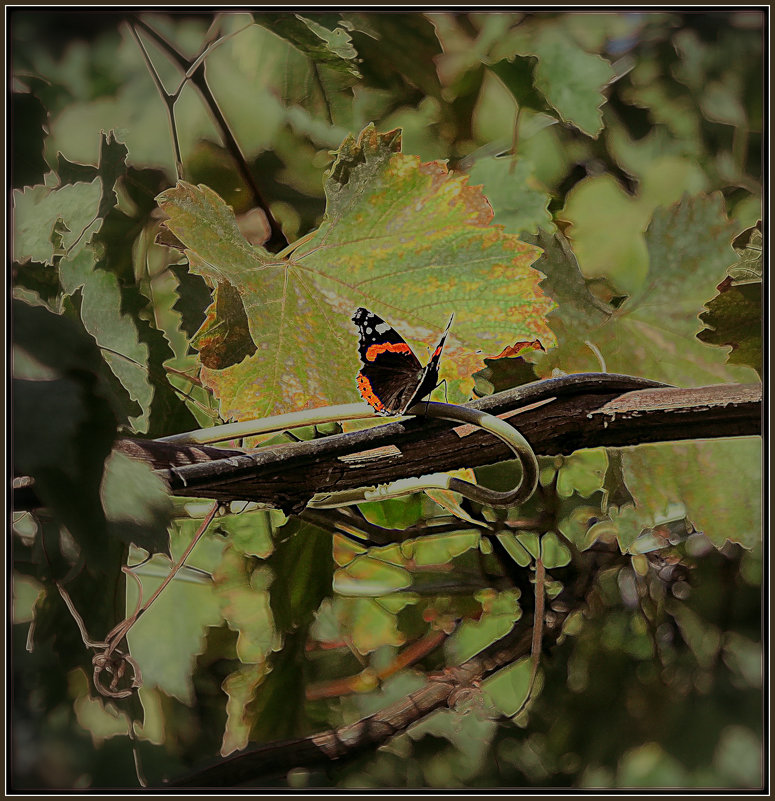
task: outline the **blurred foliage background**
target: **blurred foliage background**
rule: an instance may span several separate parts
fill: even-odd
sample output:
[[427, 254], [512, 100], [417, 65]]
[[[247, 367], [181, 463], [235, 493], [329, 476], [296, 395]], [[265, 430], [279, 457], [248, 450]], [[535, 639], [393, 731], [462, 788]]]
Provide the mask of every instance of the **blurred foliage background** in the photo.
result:
[[[33, 244], [13, 265], [16, 337], [47, 370], [60, 367], [68, 346], [79, 377], [101, 358], [69, 323], [80, 321], [102, 348], [120, 320], [131, 321], [132, 356], [150, 377], [136, 381], [114, 365], [87, 384], [69, 376], [67, 399], [88, 399], [88, 447], [72, 425], [79, 470], [47, 480], [42, 455], [53, 431], [19, 449], [55, 511], [76, 516], [68, 539], [55, 522], [26, 514], [15, 515], [12, 652], [11, 780], [16, 789], [79, 789], [138, 785], [126, 717], [133, 719], [142, 772], [151, 785], [246, 745], [306, 734], [356, 719], [419, 687], [425, 671], [466, 659], [531, 611], [530, 600], [509, 584], [502, 553], [473, 528], [385, 548], [363, 548], [321, 528], [265, 511], [228, 515], [196, 550], [186, 571], [130, 633], [129, 644], [145, 678], [135, 705], [106, 703], [93, 692], [89, 658], [53, 582], [71, 580], [80, 551], [93, 547], [102, 571], [72, 593], [74, 603], [102, 610], [86, 622], [97, 639], [137, 601], [134, 583], [125, 586], [119, 565], [165, 549], [156, 535], [118, 534], [102, 552], [94, 531], [121, 532], [121, 504], [105, 498], [91, 524], [89, 498], [74, 512], [71, 495], [84, 485], [96, 494], [115, 431], [158, 437], [218, 421], [212, 397], [184, 376], [195, 364], [189, 345], [209, 300], [208, 290], [169, 250], [153, 243], [160, 217], [153, 198], [176, 181], [175, 158], [167, 116], [132, 25], [169, 92], [180, 82], [180, 73], [144, 23], [191, 59], [206, 48], [206, 82], [289, 242], [318, 226], [324, 212], [323, 174], [341, 141], [373, 121], [379, 131], [403, 128], [403, 151], [467, 172], [484, 190], [505, 230], [528, 236], [559, 231], [569, 238], [588, 287], [608, 303], [640, 291], [649, 272], [649, 250], [644, 233], [655, 211], [691, 194], [720, 192], [734, 233], [753, 227], [762, 215], [763, 14], [759, 11], [568, 13], [515, 13], [143, 14], [68, 11], [17, 9], [10, 12], [10, 158], [17, 224], [59, 219], [28, 188], [105, 178], [114, 152], [99, 133], [110, 130], [126, 148], [126, 165], [96, 241], [118, 286], [105, 323], [88, 324], [88, 281], [26, 229], [18, 238]], [[570, 619], [560, 643], [542, 658], [542, 690], [526, 712], [511, 718], [525, 695], [526, 664], [516, 664], [487, 683], [477, 707], [435, 713], [376, 752], [320, 770], [298, 770], [257, 784], [294, 788], [507, 787], [759, 787], [762, 769], [761, 542], [749, 515], [735, 505], [720, 532], [704, 536], [679, 512], [663, 522], [671, 548], [650, 560], [638, 552], [599, 576], [587, 610]], [[519, 515], [560, 531], [546, 561], [549, 572], [571, 560], [562, 538], [585, 548], [612, 495], [628, 506], [612, 455], [597, 451], [543, 461], [542, 490]], [[233, 207], [247, 236], [261, 242], [264, 223], [201, 93], [188, 82], [174, 105], [184, 178], [211, 187]], [[147, 519], [148, 532], [170, 525], [172, 555], [181, 553], [203, 515], [197, 505], [159, 502]], [[431, 500], [414, 498], [362, 509], [366, 519], [395, 529], [426, 523], [444, 514]], [[432, 631], [445, 633], [445, 647], [387, 678], [401, 647]], [[144, 499], [160, 491], [124, 464], [111, 466], [118, 481]], [[309, 692], [321, 680], [361, 675], [355, 693]], [[164, 574], [164, 556], [157, 556], [140, 571], [146, 595]], [[510, 540], [510, 559], [528, 569], [530, 533]], [[509, 465], [478, 471], [487, 485], [510, 484]], [[688, 569], [666, 580], [654, 566], [660, 558]], [[758, 445], [740, 457], [758, 470]], [[628, 546], [645, 526], [632, 518]], [[35, 395], [38, 414], [54, 413]]]

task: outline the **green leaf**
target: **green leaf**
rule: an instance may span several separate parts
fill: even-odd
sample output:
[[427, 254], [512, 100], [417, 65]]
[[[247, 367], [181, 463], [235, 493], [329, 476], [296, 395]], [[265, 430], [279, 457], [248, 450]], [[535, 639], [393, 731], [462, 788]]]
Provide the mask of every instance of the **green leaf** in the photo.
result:
[[89, 247], [60, 260], [60, 282], [65, 292], [71, 295], [81, 289], [80, 316], [86, 329], [94, 338], [101, 350], [104, 359], [125, 388], [131, 399], [141, 406], [142, 414], [131, 419], [137, 431], [147, 431], [151, 403], [154, 391], [148, 379], [148, 348], [140, 341], [134, 320], [128, 315], [122, 314], [122, 292], [115, 275], [102, 269], [96, 264], [95, 255]]
[[601, 108], [606, 99], [602, 91], [616, 76], [609, 62], [598, 55], [589, 53], [577, 45], [573, 39], [557, 27], [542, 29], [534, 46], [534, 52], [539, 59], [535, 69], [535, 84], [563, 119], [590, 136], [597, 137], [603, 127]]
[[356, 60], [358, 54], [353, 46], [348, 32], [339, 26], [331, 29], [301, 14], [263, 12], [253, 14], [254, 21], [286, 40], [316, 63], [350, 75], [353, 83], [361, 77]]
[[418, 522], [422, 517], [422, 493], [415, 493], [404, 497], [359, 504], [359, 509], [367, 521], [384, 528], [404, 529]]
[[50, 265], [54, 264], [55, 255], [65, 250], [86, 245], [101, 225], [101, 220], [95, 214], [101, 198], [101, 184], [98, 178], [88, 183], [77, 183], [56, 188], [45, 185], [13, 191], [14, 228], [13, 235], [13, 259], [21, 264], [31, 260]]
[[248, 705], [255, 695], [258, 687], [265, 678], [266, 667], [263, 663], [258, 665], [254, 664], [244, 665], [238, 670], [228, 675], [222, 685], [224, 691], [229, 697], [226, 705], [227, 719], [221, 749], [221, 755], [226, 756], [236, 750], [246, 747], [249, 740], [252, 718]]
[[416, 345], [436, 339], [453, 309], [457, 314], [440, 372], [463, 400], [471, 385], [470, 372], [482, 365], [475, 351], [497, 352], [520, 336], [548, 337], [543, 316], [551, 306], [537, 287], [539, 276], [529, 266], [535, 250], [490, 223], [493, 214], [480, 192], [438, 163], [420, 164], [417, 158], [400, 154], [397, 132], [379, 135], [370, 125], [357, 141], [351, 137], [344, 142], [326, 181], [327, 215], [320, 229], [300, 243], [287, 261], [246, 243], [231, 211], [212, 191], [182, 183], [158, 197], [160, 205], [170, 218], [166, 224], [184, 245], [192, 268], [214, 284], [229, 284], [239, 293], [257, 352], [227, 370], [202, 369], [202, 378], [220, 397], [223, 418], [243, 419], [296, 408], [357, 400], [354, 378], [358, 368], [356, 330], [350, 319], [355, 308], [362, 304], [384, 316]]
[[649, 256], [644, 233], [658, 206], [668, 206], [679, 201], [685, 193], [696, 194], [708, 186], [708, 179], [693, 159], [663, 153], [669, 145], [661, 140], [654, 145], [655, 151], [645, 163], [623, 164], [624, 169], [641, 175], [636, 196], [629, 195], [612, 174], [593, 175], [583, 179], [568, 193], [561, 216], [572, 224], [569, 234], [582, 271], [588, 277], [604, 276], [625, 294], [632, 294], [641, 287], [648, 270]]
[[[55, 256], [64, 253], [73, 256], [90, 242], [102, 225], [102, 220], [118, 200], [113, 189], [116, 179], [125, 172], [126, 147], [114, 139], [113, 132], [102, 135], [99, 168], [71, 164], [60, 157], [60, 167], [64, 169], [64, 176], [51, 174], [46, 177], [46, 184], [14, 192], [14, 259], [21, 263], [31, 260], [53, 266]], [[75, 179], [74, 183], [67, 184], [67, 179]], [[58, 187], [51, 187], [52, 182], [58, 182]]]
[[[131, 654], [140, 667], [145, 687], [157, 687], [186, 704], [192, 705], [195, 700], [192, 676], [197, 655], [203, 653], [209, 628], [222, 624], [217, 584], [197, 574], [189, 576], [185, 567], [165, 588], [154, 602], [132, 627], [127, 636]], [[168, 559], [158, 556], [152, 562], [141, 565], [133, 571], [142, 582], [142, 600], [147, 601], [166, 576], [172, 565]], [[204, 536], [185, 563], [210, 573], [225, 549], [223, 539]], [[172, 557], [177, 560], [191, 539], [199, 521], [187, 521], [171, 530]], [[127, 582], [126, 609], [132, 611], [137, 608], [138, 592], [136, 581]], [[132, 554], [132, 563], [142, 562], [142, 550]]]
[[729, 267], [727, 272], [733, 280], [740, 283], [761, 281], [763, 273], [762, 264], [763, 239], [761, 225], [761, 219], [756, 225], [747, 229], [737, 236], [732, 243], [732, 247], [738, 255], [738, 261]]
[[268, 589], [271, 573], [264, 566], [258, 567], [251, 561], [231, 545], [225, 549], [220, 563], [213, 577], [220, 601], [222, 614], [230, 628], [238, 632], [237, 655], [243, 663], [263, 663], [271, 651], [279, 647], [279, 638], [273, 619]]
[[113, 451], [106, 461], [100, 493], [108, 524], [108, 533], [128, 544], [134, 544], [152, 554], [159, 553], [169, 555], [169, 536], [167, 529], [172, 514], [172, 503], [165, 484], [155, 474], [150, 466]]
[[735, 284], [729, 276], [717, 287], [719, 294], [707, 304], [707, 311], [700, 315], [700, 319], [708, 326], [697, 334], [698, 340], [712, 345], [732, 347], [728, 359], [728, 363], [745, 365], [754, 368], [761, 378], [763, 366], [762, 351], [762, 323], [761, 319], [762, 303], [762, 283]]
[[616, 76], [608, 61], [579, 47], [569, 35], [557, 27], [543, 27], [525, 52], [488, 66], [503, 82], [515, 98], [519, 106], [540, 112], [552, 111], [562, 120], [573, 125], [589, 136], [597, 137], [603, 128], [601, 108], [607, 98], [601, 92]]
[[97, 217], [104, 218], [116, 204], [118, 199], [114, 189], [117, 180], [126, 173], [126, 163], [127, 149], [125, 145], [117, 140], [113, 131], [101, 133], [100, 153], [97, 167], [69, 162], [60, 152], [58, 156], [58, 162], [57, 173], [60, 183], [64, 184], [80, 182], [89, 182], [99, 177], [102, 187], [100, 202], [96, 213]]
[[520, 709], [526, 698], [530, 689], [531, 661], [530, 657], [524, 657], [497, 672], [483, 684], [483, 690], [489, 702], [499, 710], [504, 716], [511, 717]]
[[261, 742], [306, 735], [313, 730], [306, 713], [305, 688], [307, 680], [305, 662], [306, 628], [286, 635], [283, 649], [277, 654], [271, 655], [270, 670], [263, 681], [258, 687], [252, 700], [246, 704], [245, 718], [251, 722], [250, 740]]
[[403, 98], [411, 97], [411, 88], [417, 88], [424, 94], [440, 99], [442, 90], [437, 69], [437, 60], [444, 55], [434, 24], [421, 13], [398, 13], [376, 14], [348, 11], [341, 12], [342, 24], [349, 26], [352, 39], [361, 59], [359, 66], [365, 84], [371, 87], [394, 90]]
[[523, 158], [516, 160], [505, 157], [492, 157], [477, 160], [469, 172], [471, 185], [483, 184], [483, 191], [495, 211], [494, 223], [502, 225], [506, 231], [517, 234], [526, 233], [536, 234], [539, 228], [552, 228], [552, 218], [548, 211], [549, 195], [538, 186], [532, 174], [533, 168], [531, 163]]
[[698, 339], [709, 344], [721, 346], [731, 346], [728, 362], [753, 367], [761, 377], [763, 364], [762, 359], [761, 322], [762, 302], [762, 243], [761, 221], [755, 226], [746, 230], [734, 240], [733, 247], [739, 255], [738, 261], [727, 269], [728, 276], [717, 286], [718, 294], [706, 305], [707, 311], [699, 316], [706, 327], [696, 335]]
[[268, 558], [267, 563], [272, 569], [274, 577], [270, 591], [271, 607], [278, 630], [285, 632], [300, 629], [305, 630], [311, 623], [314, 615], [324, 598], [330, 597], [332, 592], [333, 562], [331, 534], [311, 524], [294, 518], [277, 531], [276, 536], [278, 540], [274, 553]]
[[[156, 437], [193, 429], [200, 425], [173, 386], [165, 366], [167, 361], [176, 357], [169, 340], [175, 340], [177, 320], [174, 312], [168, 310], [175, 300], [171, 285], [168, 294], [163, 290], [164, 275], [146, 285], [149, 297], [143, 294], [136, 275], [137, 261], [144, 257], [136, 252], [137, 237], [148, 223], [148, 218], [155, 206], [153, 198], [147, 196], [138, 198], [138, 216], [131, 217], [115, 208], [107, 215], [95, 243], [100, 249], [100, 257], [96, 268], [116, 277], [120, 289], [121, 313], [136, 326], [137, 346], [129, 330], [121, 347], [133, 349], [140, 356], [143, 348], [147, 349], [147, 367], [143, 370], [144, 378], [153, 389], [149, 408], [140, 419], [149, 436]], [[135, 171], [128, 178], [135, 190], [153, 191], [159, 176], [149, 170], [139, 175]], [[184, 384], [184, 392], [191, 389], [191, 384]], [[146, 254], [149, 259], [155, 255], [152, 251]], [[134, 377], [139, 383], [139, 374]], [[184, 369], [192, 365], [184, 364]], [[142, 364], [136, 357], [135, 362]]]
[[537, 243], [544, 247], [544, 255], [535, 265], [548, 276], [542, 287], [559, 302], [559, 307], [549, 318], [560, 344], [540, 361], [540, 372], [547, 376], [554, 367], [569, 372], [595, 371], [602, 367], [594, 348], [602, 354], [607, 371], [645, 376], [683, 386], [694, 386], [723, 381], [749, 381], [747, 370], [722, 364], [723, 354], [700, 344], [694, 337], [701, 325], [697, 315], [728, 259], [730, 224], [723, 213], [722, 197], [717, 195], [688, 197], [670, 207], [657, 209], [646, 233], [649, 256], [649, 272], [639, 289], [618, 308], [608, 307], [590, 294], [567, 243], [558, 235], [552, 240], [543, 234]]
[[535, 71], [538, 60], [535, 56], [524, 56], [516, 55], [509, 59], [503, 59], [495, 63], [485, 65], [499, 78], [514, 97], [519, 108], [525, 108], [540, 112], [549, 112], [553, 111], [546, 98], [535, 86]]
[[761, 540], [761, 440], [757, 438], [736, 438], [673, 443], [648, 444], [622, 450], [622, 467], [627, 486], [634, 500], [634, 507], [622, 508], [613, 518], [618, 527], [620, 540], [625, 548], [644, 530], [686, 517], [720, 549], [728, 539], [751, 549]]

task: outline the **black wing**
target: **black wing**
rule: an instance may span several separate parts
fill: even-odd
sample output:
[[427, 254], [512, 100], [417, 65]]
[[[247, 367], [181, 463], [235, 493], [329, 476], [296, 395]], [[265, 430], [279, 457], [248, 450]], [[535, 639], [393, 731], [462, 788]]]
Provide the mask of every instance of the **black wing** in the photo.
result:
[[438, 381], [439, 363], [445, 342], [454, 317], [454, 312], [450, 318], [438, 344], [431, 355], [430, 360], [423, 370], [420, 379], [419, 384], [416, 390], [406, 403], [402, 411], [404, 411], [427, 396], [436, 388]]
[[353, 317], [359, 331], [359, 355], [363, 365], [357, 377], [358, 388], [363, 398], [381, 415], [398, 414], [404, 409], [419, 385], [423, 371], [422, 366], [410, 347], [394, 328], [377, 315], [362, 307], [357, 309]]

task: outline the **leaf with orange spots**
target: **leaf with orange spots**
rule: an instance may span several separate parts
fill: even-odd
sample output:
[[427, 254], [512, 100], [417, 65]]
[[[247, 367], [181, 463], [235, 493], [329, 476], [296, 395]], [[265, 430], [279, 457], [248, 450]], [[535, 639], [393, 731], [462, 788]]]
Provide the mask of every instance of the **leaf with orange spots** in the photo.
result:
[[[354, 377], [358, 371], [357, 332], [350, 318], [357, 306], [366, 306], [393, 325], [425, 362], [425, 345], [434, 346], [452, 311], [456, 316], [441, 362], [441, 377], [448, 379], [449, 401], [467, 400], [473, 384], [471, 373], [482, 366], [482, 357], [497, 353], [516, 339], [540, 339], [548, 348], [554, 340], [544, 318], [554, 305], [538, 288], [542, 275], [530, 267], [539, 251], [492, 223], [493, 211], [478, 187], [469, 187], [466, 175], [449, 172], [442, 162], [421, 163], [418, 157], [400, 153], [400, 131], [379, 134], [371, 125], [356, 139], [350, 135], [342, 144], [325, 181], [327, 212], [321, 226], [277, 256], [247, 242], [240, 233], [232, 211], [212, 190], [183, 183], [159, 195], [159, 204], [169, 218], [165, 224], [185, 247], [192, 271], [203, 275], [215, 289], [216, 298], [193, 344], [204, 347], [202, 379], [219, 396], [223, 418], [246, 419], [298, 409], [359, 400]], [[243, 318], [255, 350], [246, 341]]]

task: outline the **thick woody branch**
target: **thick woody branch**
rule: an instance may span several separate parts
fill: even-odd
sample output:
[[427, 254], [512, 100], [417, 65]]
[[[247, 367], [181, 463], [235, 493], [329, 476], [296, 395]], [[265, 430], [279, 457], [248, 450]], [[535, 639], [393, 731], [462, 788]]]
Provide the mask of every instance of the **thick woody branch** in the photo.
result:
[[[414, 418], [360, 431], [245, 453], [204, 446], [179, 446], [152, 441], [123, 440], [117, 445], [124, 453], [150, 463], [167, 481], [174, 494], [218, 499], [257, 501], [298, 513], [314, 494], [379, 484], [411, 476], [496, 463], [512, 456], [501, 442], [479, 429], [420, 418]], [[547, 455], [572, 452], [580, 448], [603, 446], [621, 447], [660, 441], [754, 435], [761, 433], [761, 385], [720, 385], [687, 389], [662, 386], [644, 379], [606, 374], [583, 374], [542, 381], [475, 401], [470, 405], [506, 419], [518, 427], [538, 454]]]

